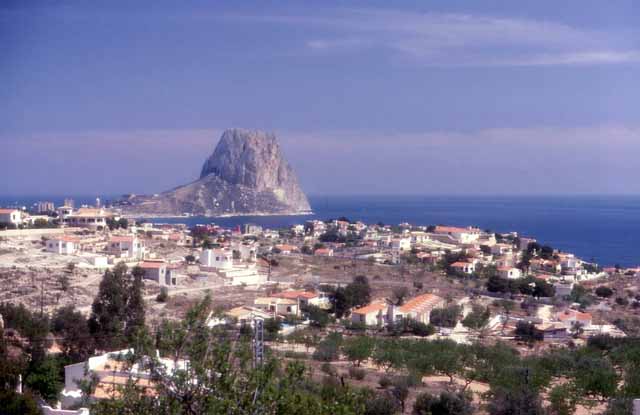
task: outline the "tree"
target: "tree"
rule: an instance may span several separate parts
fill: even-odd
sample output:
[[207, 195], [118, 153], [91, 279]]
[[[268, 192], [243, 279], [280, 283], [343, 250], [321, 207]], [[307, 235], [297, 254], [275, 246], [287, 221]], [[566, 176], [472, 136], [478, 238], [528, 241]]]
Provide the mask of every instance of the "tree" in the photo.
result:
[[470, 398], [466, 394], [444, 391], [438, 396], [434, 396], [427, 392], [422, 393], [418, 395], [414, 404], [413, 411], [413, 415], [471, 415], [473, 411]]
[[135, 276], [128, 274], [126, 265], [120, 263], [111, 270], [106, 271], [100, 284], [98, 293], [92, 305], [92, 311], [89, 320], [89, 328], [96, 341], [96, 345], [102, 349], [119, 347], [125, 344], [125, 337], [130, 338], [137, 328], [144, 326], [144, 302], [142, 298], [142, 280], [139, 269], [134, 269]]
[[400, 404], [401, 408], [401, 412], [404, 413], [405, 409], [406, 401], [409, 395], [409, 386], [405, 378], [398, 378], [394, 383], [393, 387], [391, 391], [392, 394]]
[[533, 291], [533, 296], [538, 297], [553, 297], [555, 294], [555, 287], [551, 284], [543, 280], [539, 279], [533, 279], [533, 283], [535, 284]]
[[486, 284], [487, 290], [490, 292], [505, 293], [510, 291], [509, 284], [508, 280], [497, 275], [493, 275], [489, 277], [489, 278]]
[[339, 356], [340, 347], [343, 341], [342, 335], [337, 332], [332, 332], [327, 335], [316, 347], [313, 357], [316, 360], [328, 362], [336, 360]]
[[345, 289], [345, 293], [352, 307], [360, 307], [368, 304], [371, 300], [371, 289], [368, 280], [366, 276], [356, 276], [352, 283], [348, 284]]
[[62, 337], [60, 343], [64, 356], [68, 357], [70, 361], [76, 362], [86, 360], [93, 352], [94, 347], [93, 338], [87, 335], [89, 331], [87, 320], [82, 313], [76, 311], [72, 305], [58, 309], [55, 313], [52, 322], [52, 329], [53, 333]]
[[310, 321], [310, 325], [313, 327], [322, 328], [326, 327], [329, 322], [329, 316], [327, 312], [319, 307], [312, 305], [307, 305], [304, 310], [308, 317]]
[[554, 386], [549, 392], [549, 397], [550, 407], [555, 415], [571, 415], [575, 413], [576, 406], [578, 402], [578, 398], [575, 390], [568, 384]]
[[489, 404], [488, 411], [490, 415], [543, 415], [545, 412], [542, 406], [540, 398], [536, 391], [529, 387], [523, 386], [519, 386], [512, 390], [506, 389], [501, 389], [493, 392], [493, 398]]
[[342, 351], [355, 366], [360, 366], [363, 361], [365, 361], [371, 357], [375, 344], [375, 339], [365, 336], [355, 336], [346, 339], [342, 346]]
[[490, 312], [489, 308], [474, 304], [472, 307], [472, 309], [462, 321], [462, 324], [466, 327], [478, 331], [482, 330], [487, 324], [490, 318]]
[[409, 289], [405, 286], [397, 286], [399, 287], [394, 287], [392, 291], [392, 298], [395, 305], [399, 306], [403, 304], [405, 300], [409, 295]]
[[126, 364], [146, 362], [155, 386], [154, 396], [150, 397], [143, 389], [131, 382], [118, 389], [118, 398], [97, 400], [91, 407], [91, 413], [152, 414], [227, 414], [231, 415], [250, 414], [272, 415], [281, 414], [299, 414], [319, 415], [340, 414], [347, 415], [363, 413], [367, 396], [366, 392], [339, 385], [334, 378], [322, 385], [313, 384], [310, 371], [300, 362], [287, 362], [267, 352], [262, 365], [251, 365], [250, 339], [239, 338], [222, 326], [211, 330], [206, 327], [210, 298], [188, 311], [186, 317], [182, 320], [162, 325], [162, 330], [158, 333], [157, 342], [161, 347], [161, 355], [177, 359], [188, 355], [189, 363], [183, 370], [167, 371], [159, 364], [154, 354], [144, 357], [133, 356]]
[[449, 307], [432, 309], [430, 315], [430, 320], [431, 324], [441, 327], [447, 327], [452, 328], [456, 326], [461, 311], [460, 306], [454, 305]]
[[400, 347], [401, 343], [394, 339], [384, 339], [377, 342], [373, 355], [373, 359], [376, 365], [382, 368], [388, 373], [391, 369], [400, 369], [404, 363], [405, 359], [402, 347]]
[[330, 299], [332, 303], [333, 311], [335, 315], [338, 319], [346, 315], [351, 307], [351, 302], [344, 287], [337, 287], [330, 295]]
[[11, 389], [0, 389], [0, 410], [3, 415], [41, 415], [42, 412], [34, 396], [28, 391], [22, 394], [17, 393]]
[[276, 339], [278, 334], [282, 327], [282, 322], [277, 318], [264, 319], [264, 323], [263, 327], [265, 332], [265, 340], [272, 340]]
[[60, 286], [60, 288], [63, 292], [67, 292], [69, 290], [70, 286], [70, 280], [68, 275], [63, 273], [58, 276], [58, 282]]
[[535, 325], [529, 322], [523, 321], [518, 321], [515, 332], [517, 338], [524, 341], [531, 342], [537, 340], [542, 340], [541, 335], [535, 331]]
[[367, 400], [365, 406], [364, 415], [392, 415], [397, 413], [400, 408], [396, 399], [390, 392], [386, 392], [386, 393], [374, 396]]
[[52, 357], [46, 357], [42, 360], [36, 361], [31, 361], [28, 369], [28, 373], [25, 379], [25, 385], [40, 395], [43, 399], [51, 404], [56, 402], [59, 394], [63, 388], [63, 384], [60, 380], [60, 368], [57, 360]]
[[125, 326], [124, 333], [127, 338], [131, 340], [135, 331], [145, 326], [145, 306], [142, 294], [144, 285], [143, 278], [144, 272], [139, 266], [132, 269], [130, 287], [126, 304], [125, 313]]
[[604, 298], [608, 298], [613, 295], [613, 290], [610, 288], [606, 286], [600, 286], [595, 289], [595, 294], [600, 297]]
[[167, 287], [161, 287], [160, 291], [156, 297], [156, 301], [160, 303], [165, 303], [168, 299], [169, 296]]

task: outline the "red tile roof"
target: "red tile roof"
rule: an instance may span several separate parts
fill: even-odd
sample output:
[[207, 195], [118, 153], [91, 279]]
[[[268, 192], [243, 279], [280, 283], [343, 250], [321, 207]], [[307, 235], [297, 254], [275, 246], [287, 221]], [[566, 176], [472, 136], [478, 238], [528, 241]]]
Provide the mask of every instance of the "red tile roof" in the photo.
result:
[[130, 236], [123, 236], [117, 235], [119, 236], [113, 236], [110, 238], [110, 242], [118, 243], [125, 242], [133, 242], [134, 236], [128, 235]]
[[399, 311], [403, 313], [418, 312], [423, 312], [429, 310], [433, 308], [438, 304], [444, 300], [442, 298], [432, 294], [423, 294], [418, 296], [411, 299], [401, 306], [399, 307]]
[[387, 307], [385, 303], [379, 302], [375, 302], [377, 303], [372, 303], [368, 305], [357, 309], [352, 311], [352, 314], [360, 314], [364, 315], [383, 310]]
[[158, 269], [163, 267], [167, 265], [165, 262], [157, 261], [145, 261], [140, 264], [140, 268], [147, 269]]
[[593, 316], [589, 313], [583, 313], [578, 311], [572, 310], [566, 310], [563, 312], [557, 313], [556, 316], [560, 321], [574, 320], [581, 321], [591, 321]]
[[296, 290], [298, 291], [287, 291], [276, 293], [272, 295], [274, 297], [292, 299], [304, 298], [305, 299], [310, 299], [318, 297], [318, 295], [314, 293], [300, 290]]

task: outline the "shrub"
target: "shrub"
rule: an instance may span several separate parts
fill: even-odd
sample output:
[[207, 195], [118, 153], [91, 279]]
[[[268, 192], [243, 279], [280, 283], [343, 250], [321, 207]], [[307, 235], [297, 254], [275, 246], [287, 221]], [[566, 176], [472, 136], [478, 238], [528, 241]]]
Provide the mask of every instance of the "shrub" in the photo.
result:
[[320, 370], [324, 373], [331, 376], [335, 376], [337, 373], [336, 369], [329, 363], [327, 361], [320, 366]]
[[373, 396], [366, 401], [365, 406], [365, 415], [391, 415], [395, 414], [400, 410], [398, 401], [394, 398], [395, 397], [388, 392], [381, 395]]
[[313, 355], [313, 359], [321, 361], [329, 362], [335, 360], [339, 357], [339, 350], [342, 343], [342, 334], [333, 332], [329, 334], [326, 338], [319, 343]]
[[429, 414], [438, 415], [469, 415], [473, 413], [471, 403], [468, 397], [461, 393], [443, 392], [438, 396], [434, 396], [426, 392], [417, 396], [413, 409], [413, 413], [417, 415], [425, 415]]
[[350, 367], [349, 368], [349, 376], [353, 379], [359, 380], [363, 380], [364, 379], [366, 375], [366, 371], [364, 369], [352, 366]]
[[621, 297], [617, 297], [616, 300], [617, 305], [626, 306], [630, 303], [629, 302], [626, 298]]
[[385, 375], [384, 375], [380, 377], [378, 382], [381, 388], [385, 389], [392, 385], [392, 380], [389, 376]]
[[285, 351], [284, 356], [288, 358], [297, 359], [306, 359], [307, 356], [306, 353], [302, 352], [289, 351]]
[[611, 288], [604, 286], [600, 286], [595, 289], [595, 294], [600, 297], [604, 298], [608, 298], [609, 297], [613, 294], [613, 290]]
[[461, 312], [460, 306], [455, 305], [444, 308], [437, 308], [432, 310], [430, 316], [430, 320], [433, 325], [441, 327], [447, 327], [451, 328], [455, 327]]

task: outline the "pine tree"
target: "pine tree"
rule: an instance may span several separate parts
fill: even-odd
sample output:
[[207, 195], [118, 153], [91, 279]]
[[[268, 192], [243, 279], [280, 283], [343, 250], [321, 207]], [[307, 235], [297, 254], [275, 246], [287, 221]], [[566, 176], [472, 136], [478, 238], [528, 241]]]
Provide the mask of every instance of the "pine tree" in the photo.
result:
[[100, 284], [99, 291], [92, 305], [92, 311], [89, 321], [90, 332], [94, 337], [98, 348], [104, 349], [125, 346], [128, 335], [132, 335], [135, 326], [144, 325], [144, 305], [142, 297], [142, 280], [139, 276], [135, 278], [128, 274], [126, 265], [122, 263], [117, 265], [111, 270], [107, 270]]
[[125, 336], [131, 341], [136, 332], [145, 325], [145, 315], [144, 300], [142, 294], [144, 283], [142, 278], [145, 272], [139, 267], [135, 267], [132, 271], [131, 276], [131, 288], [128, 292], [128, 297], [125, 315]]

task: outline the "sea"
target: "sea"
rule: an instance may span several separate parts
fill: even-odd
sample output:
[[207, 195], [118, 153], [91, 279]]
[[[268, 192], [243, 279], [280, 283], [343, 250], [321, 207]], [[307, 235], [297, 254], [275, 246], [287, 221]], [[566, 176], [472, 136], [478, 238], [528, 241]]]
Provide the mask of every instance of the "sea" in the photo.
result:
[[[640, 266], [640, 196], [452, 196], [440, 195], [418, 196], [313, 196], [309, 198], [314, 214], [294, 216], [246, 216], [213, 218], [207, 217], [161, 218], [147, 220], [159, 223], [185, 223], [189, 225], [214, 223], [224, 227], [234, 227], [250, 223], [273, 229], [286, 227], [312, 219], [322, 220], [343, 217], [368, 223], [398, 224], [406, 222], [416, 225], [445, 224], [459, 226], [475, 226], [497, 232], [517, 232], [520, 236], [534, 237], [541, 243], [550, 245], [565, 252], [571, 252], [588, 261], [594, 261], [604, 266], [618, 265], [628, 267]], [[20, 197], [0, 197], [0, 206], [29, 206], [39, 200], [49, 200], [61, 205], [63, 197], [56, 196]], [[78, 204], [95, 204], [95, 196], [70, 196]], [[102, 201], [109, 200], [110, 196], [101, 196]]]

